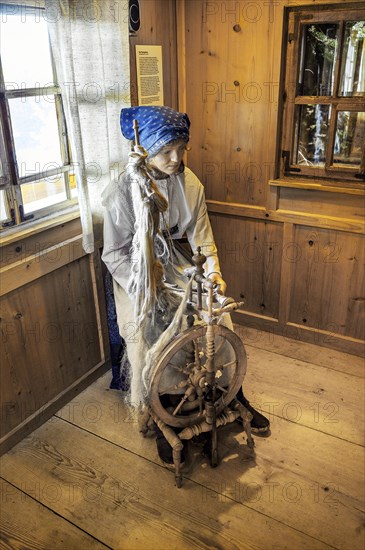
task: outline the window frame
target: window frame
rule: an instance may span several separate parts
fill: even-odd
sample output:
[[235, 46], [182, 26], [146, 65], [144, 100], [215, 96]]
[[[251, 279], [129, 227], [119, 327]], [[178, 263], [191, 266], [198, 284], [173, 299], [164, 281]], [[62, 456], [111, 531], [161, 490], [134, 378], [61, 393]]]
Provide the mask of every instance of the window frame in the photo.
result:
[[[1, 220], [0, 231], [13, 226], [22, 226], [30, 221], [38, 220], [58, 212], [62, 215], [66, 210], [78, 206], [78, 197], [71, 197], [70, 177], [73, 173], [72, 159], [65, 116], [62, 99], [61, 89], [58, 84], [56, 70], [50, 41], [48, 40], [53, 76], [53, 85], [36, 88], [24, 88], [16, 90], [6, 90], [0, 55], [0, 143], [3, 147], [0, 158], [4, 174], [0, 181], [1, 185], [0, 190], [5, 192], [5, 206], [8, 216], [7, 220]], [[42, 97], [43, 96], [54, 97], [61, 157], [62, 161], [62, 166], [23, 176], [19, 175], [15, 143], [13, 135], [9, 104], [9, 100], [16, 98]], [[62, 175], [64, 188], [67, 199], [58, 203], [25, 214], [21, 188], [23, 184], [39, 182], [48, 177]], [[27, 14], [36, 14], [41, 18], [46, 9], [40, 7], [0, 2], [0, 13], [6, 7], [17, 7]]]
[[[349, 97], [339, 96], [338, 91], [341, 74], [342, 51], [345, 22], [358, 20], [359, 16], [365, 20], [365, 8], [362, 3], [356, 2], [342, 6], [336, 5], [288, 7], [284, 9], [284, 16], [283, 49], [281, 87], [283, 91], [282, 104], [283, 110], [280, 146], [280, 178], [297, 178], [321, 180], [323, 184], [336, 185], [336, 180], [341, 182], [341, 187], [365, 187], [365, 146], [363, 145], [360, 167], [353, 167], [333, 164], [334, 143], [336, 130], [337, 112], [342, 111], [365, 112], [365, 94]], [[308, 96], [300, 95], [299, 86], [304, 25], [319, 23], [335, 23], [339, 23], [337, 52], [335, 58], [333, 92], [332, 96]], [[331, 105], [331, 113], [329, 119], [328, 135], [325, 164], [312, 166], [295, 163], [296, 119], [296, 111], [300, 105], [317, 105]]]

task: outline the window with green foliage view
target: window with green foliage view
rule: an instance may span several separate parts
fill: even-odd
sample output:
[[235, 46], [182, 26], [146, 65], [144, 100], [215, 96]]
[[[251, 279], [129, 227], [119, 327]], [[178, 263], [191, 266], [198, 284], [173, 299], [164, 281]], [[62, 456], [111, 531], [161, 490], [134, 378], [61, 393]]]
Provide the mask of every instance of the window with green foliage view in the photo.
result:
[[314, 10], [307, 8], [288, 11], [287, 52], [284, 90], [284, 115], [282, 144], [283, 176], [297, 175], [306, 177], [327, 178], [358, 184], [365, 180], [365, 10], [361, 2], [342, 6], [333, 6], [331, 10], [318, 7]]

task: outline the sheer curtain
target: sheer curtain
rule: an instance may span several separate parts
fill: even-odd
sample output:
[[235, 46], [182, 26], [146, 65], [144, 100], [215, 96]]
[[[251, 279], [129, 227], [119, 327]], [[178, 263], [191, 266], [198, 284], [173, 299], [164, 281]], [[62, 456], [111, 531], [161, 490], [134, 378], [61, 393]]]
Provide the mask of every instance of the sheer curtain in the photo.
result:
[[128, 21], [128, 2], [111, 0], [45, 0], [45, 15], [47, 19], [52, 49], [55, 61], [58, 82], [62, 91], [63, 101], [77, 184], [83, 235], [83, 248], [89, 254], [102, 243], [102, 209], [100, 201], [100, 194], [104, 187], [118, 174], [127, 158], [128, 145], [121, 135], [119, 121], [121, 108], [130, 106], [129, 38]]

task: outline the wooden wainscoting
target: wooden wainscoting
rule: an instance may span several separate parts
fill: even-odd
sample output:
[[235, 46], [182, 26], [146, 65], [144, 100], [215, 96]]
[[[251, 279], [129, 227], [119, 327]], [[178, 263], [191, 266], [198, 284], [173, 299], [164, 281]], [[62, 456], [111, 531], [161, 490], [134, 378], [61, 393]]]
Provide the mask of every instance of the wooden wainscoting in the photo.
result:
[[0, 276], [2, 281], [0, 294], [2, 339], [1, 354], [1, 394], [2, 412], [0, 449], [4, 451], [53, 414], [60, 406], [73, 397], [108, 366], [108, 353], [105, 312], [100, 255], [98, 251], [91, 255], [86, 255], [83, 250], [80, 223], [77, 218], [35, 231], [19, 231], [3, 238]]
[[211, 221], [217, 244], [223, 274], [228, 284], [228, 294], [245, 301], [243, 309], [232, 315], [236, 322], [291, 338], [363, 356], [365, 325], [363, 285], [363, 267], [365, 259], [364, 235], [357, 233], [320, 227], [308, 224], [273, 221], [240, 215], [218, 214], [216, 205], [209, 204]]

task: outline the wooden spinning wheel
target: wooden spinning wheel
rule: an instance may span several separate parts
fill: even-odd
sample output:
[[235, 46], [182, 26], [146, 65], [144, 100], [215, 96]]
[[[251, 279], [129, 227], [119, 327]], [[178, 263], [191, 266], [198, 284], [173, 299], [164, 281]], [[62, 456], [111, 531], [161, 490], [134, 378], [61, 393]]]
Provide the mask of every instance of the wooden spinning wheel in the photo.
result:
[[[255, 446], [251, 436], [250, 422], [252, 417], [247, 410], [235, 397], [243, 382], [247, 361], [245, 349], [239, 337], [231, 330], [218, 322], [222, 315], [239, 308], [242, 303], [218, 294], [214, 294], [214, 284], [203, 276], [203, 265], [207, 258], [198, 251], [193, 257], [194, 267], [189, 274], [196, 283], [196, 296], [194, 300], [191, 292], [187, 304], [188, 328], [176, 337], [163, 349], [154, 366], [150, 382], [149, 404], [141, 428], [142, 433], [147, 433], [148, 420], [151, 416], [172, 448], [175, 471], [176, 486], [181, 488], [182, 476], [180, 471], [183, 442], [204, 432], [211, 432], [211, 466], [215, 467], [218, 463], [217, 442], [217, 428], [235, 421], [240, 418], [247, 436], [247, 444], [251, 449]], [[194, 325], [194, 315], [204, 324]], [[202, 306], [205, 291], [206, 309]], [[213, 301], [218, 307], [214, 308]]]
[[[192, 426], [204, 420], [206, 415], [204, 407], [204, 393], [208, 386], [206, 365], [207, 357], [207, 340], [206, 335], [209, 325], [191, 327], [178, 336], [166, 347], [158, 360], [151, 384], [150, 403], [153, 411], [165, 424], [178, 428], [183, 428]], [[224, 408], [232, 402], [242, 384], [246, 370], [247, 359], [244, 347], [239, 337], [233, 332], [223, 325], [213, 325], [212, 330], [214, 338], [214, 352], [218, 355], [224, 347], [228, 349], [233, 358], [224, 364], [219, 360], [215, 366], [217, 381], [217, 394], [214, 403], [217, 416], [221, 414]], [[168, 390], [161, 391], [160, 384], [164, 371], [168, 368], [175, 369], [181, 374], [182, 380], [177, 384], [170, 387], [170, 392], [175, 391], [179, 388], [183, 393], [176, 395], [177, 403], [173, 410], [165, 408], [161, 401], [161, 396], [167, 394]], [[229, 369], [229, 384], [224, 389], [219, 383], [220, 375], [224, 369]]]

